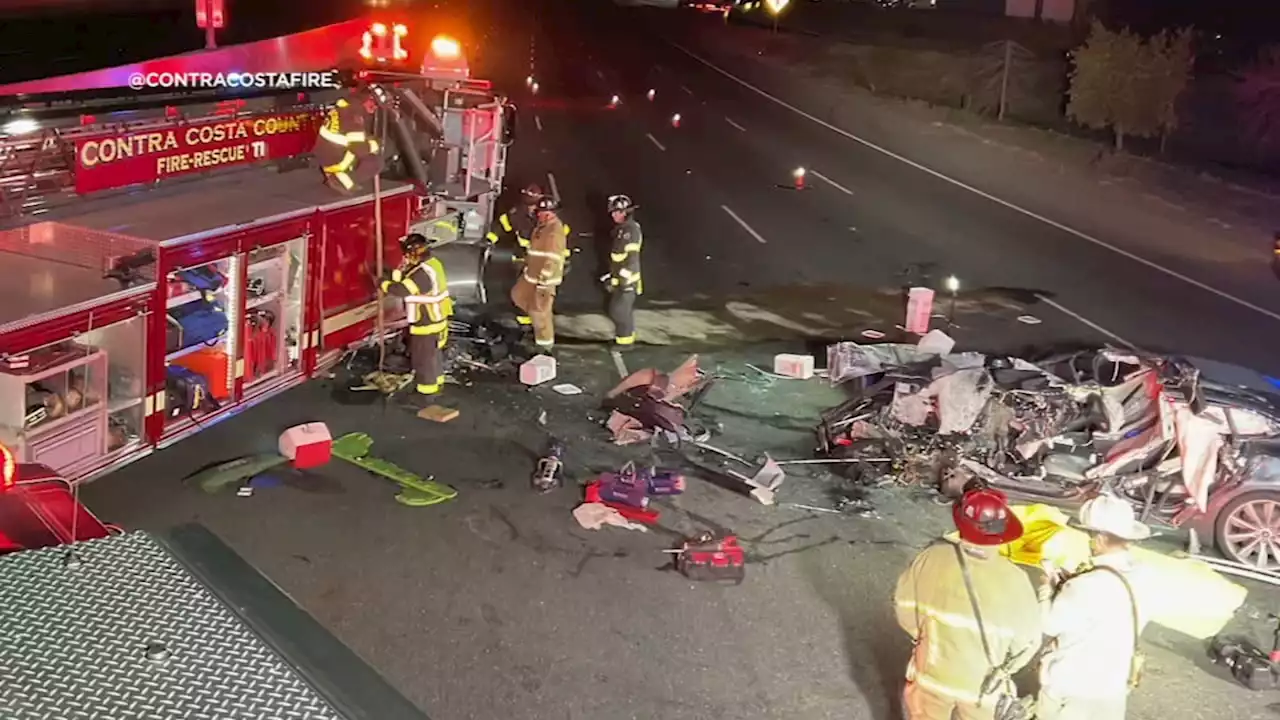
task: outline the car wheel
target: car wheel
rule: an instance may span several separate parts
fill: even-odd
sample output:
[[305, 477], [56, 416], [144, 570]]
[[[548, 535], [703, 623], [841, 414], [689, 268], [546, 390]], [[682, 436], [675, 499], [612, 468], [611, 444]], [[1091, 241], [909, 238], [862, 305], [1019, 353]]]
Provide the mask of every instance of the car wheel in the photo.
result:
[[1280, 570], [1280, 493], [1268, 491], [1255, 491], [1245, 493], [1227, 503], [1218, 514], [1215, 536], [1217, 549], [1228, 559], [1261, 569]]

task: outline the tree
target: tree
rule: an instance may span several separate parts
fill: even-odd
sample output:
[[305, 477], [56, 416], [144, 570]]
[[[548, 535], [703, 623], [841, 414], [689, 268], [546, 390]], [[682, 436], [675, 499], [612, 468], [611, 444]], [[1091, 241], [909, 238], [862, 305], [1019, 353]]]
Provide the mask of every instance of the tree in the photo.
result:
[[1252, 64], [1236, 75], [1235, 91], [1244, 123], [1251, 136], [1262, 146], [1270, 148], [1280, 141], [1280, 46], [1273, 46], [1264, 49]]
[[1086, 43], [1072, 53], [1073, 58], [1067, 112], [1071, 119], [1087, 127], [1112, 130], [1115, 150], [1123, 150], [1126, 136], [1164, 137], [1178, 125], [1177, 105], [1190, 80], [1192, 68], [1191, 31], [1163, 32], [1147, 40], [1127, 30], [1111, 31], [1095, 20]]
[[1148, 66], [1144, 84], [1139, 88], [1144, 112], [1152, 113], [1147, 122], [1154, 124], [1160, 139], [1161, 153], [1165, 148], [1166, 139], [1179, 126], [1178, 103], [1191, 82], [1194, 64], [1193, 33], [1189, 28], [1176, 31], [1163, 31], [1145, 42], [1143, 55]]

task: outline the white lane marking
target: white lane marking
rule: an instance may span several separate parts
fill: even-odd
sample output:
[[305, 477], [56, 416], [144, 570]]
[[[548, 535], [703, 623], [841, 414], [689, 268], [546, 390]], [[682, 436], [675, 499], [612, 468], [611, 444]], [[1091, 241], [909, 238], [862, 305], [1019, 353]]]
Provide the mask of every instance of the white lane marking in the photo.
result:
[[722, 205], [722, 210], [725, 212], [734, 220], [755, 239], [761, 244], [765, 244], [768, 242], [745, 221], [726, 205]]
[[602, 71], [598, 70], [596, 72], [597, 76], [601, 79], [604, 79], [604, 75]]
[[677, 43], [670, 44], [709, 68], [749, 90], [835, 133], [918, 170], [1014, 211], [1067, 233], [1159, 272], [1274, 320], [1280, 321], [1280, 314], [1174, 270], [1110, 243], [998, 197], [892, 151], [831, 124], [759, 88], [723, 69]]
[[615, 349], [610, 351], [611, 356], [613, 360], [615, 368], [618, 373], [620, 378], [625, 379], [629, 374], [625, 363], [619, 351]]
[[737, 129], [741, 131], [746, 132], [746, 128], [736, 122], [732, 119], [726, 116], [725, 119], [728, 124]]
[[646, 136], [659, 150], [664, 151], [666, 150], [665, 146], [657, 139], [651, 134], [646, 134]]
[[1137, 350], [1136, 346], [1125, 339], [1042, 294], [1037, 294], [1038, 298], [1047, 305], [1072, 318], [1102, 335], [1131, 350]]
[[817, 178], [825, 182], [848, 195], [854, 195], [853, 191], [836, 182], [815, 170], [810, 169], [808, 172]]
[[541, 120], [539, 116], [535, 116], [535, 124], [539, 132], [543, 131], [543, 126]]
[[552, 197], [559, 201], [561, 198], [554, 174], [548, 171], [547, 176], [552, 193]]
[[693, 96], [694, 92], [688, 87], [682, 84], [681, 86], [680, 86], [682, 90], [691, 96]]

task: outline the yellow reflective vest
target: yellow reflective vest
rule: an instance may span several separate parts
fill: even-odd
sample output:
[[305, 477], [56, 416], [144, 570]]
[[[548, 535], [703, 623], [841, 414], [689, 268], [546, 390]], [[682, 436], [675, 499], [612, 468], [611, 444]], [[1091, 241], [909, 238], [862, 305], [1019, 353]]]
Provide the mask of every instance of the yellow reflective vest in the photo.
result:
[[[956, 553], [957, 543], [942, 539], [921, 552], [898, 580], [894, 599], [898, 624], [916, 641], [906, 679], [927, 691], [962, 703], [992, 705], [995, 697], [979, 698], [981, 689], [993, 668], [987, 658]], [[1041, 645], [1041, 616], [1036, 593], [1026, 573], [999, 553], [997, 549], [962, 545], [966, 559], [992, 658], [1012, 675], [1027, 664]]]
[[430, 258], [406, 273], [400, 269], [393, 270], [389, 280], [382, 282], [383, 292], [404, 299], [411, 334], [418, 335], [442, 334], [447, 330], [448, 320], [453, 314], [453, 303], [447, 287], [447, 278], [442, 264], [438, 258]]

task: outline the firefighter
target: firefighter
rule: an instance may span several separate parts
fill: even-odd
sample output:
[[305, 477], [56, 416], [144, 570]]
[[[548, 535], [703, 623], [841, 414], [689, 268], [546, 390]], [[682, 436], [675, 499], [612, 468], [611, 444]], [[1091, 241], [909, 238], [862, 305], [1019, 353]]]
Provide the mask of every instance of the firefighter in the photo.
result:
[[1079, 512], [1079, 525], [1089, 533], [1093, 567], [1059, 583], [1052, 573], [1046, 573], [1039, 594], [1044, 615], [1044, 633], [1050, 641], [1040, 667], [1041, 692], [1036, 706], [1039, 720], [1124, 720], [1129, 689], [1137, 682], [1142, 663], [1136, 645], [1144, 620], [1140, 600], [1133, 592], [1133, 562], [1129, 552], [1130, 543], [1150, 537], [1150, 529], [1136, 520], [1134, 509], [1127, 501], [1106, 494], [1087, 501]]
[[1029, 662], [1041, 644], [1041, 626], [1035, 591], [1026, 574], [998, 551], [998, 546], [1021, 537], [1023, 525], [1007, 506], [1004, 494], [986, 488], [968, 491], [952, 508], [959, 539], [941, 540], [922, 551], [897, 581], [895, 600], [897, 620], [913, 639], [914, 649], [907, 670], [903, 700], [904, 716], [910, 720], [971, 720], [992, 720], [1002, 697], [1012, 698], [1014, 693], [1010, 677]]
[[382, 283], [382, 292], [404, 299], [410, 334], [409, 350], [415, 374], [417, 392], [424, 395], [434, 395], [440, 392], [444, 383], [442, 352], [448, 337], [448, 322], [453, 313], [453, 306], [443, 265], [438, 258], [432, 257], [430, 243], [423, 235], [411, 234], [401, 241], [403, 259], [400, 267], [392, 272], [390, 278]]
[[319, 132], [319, 140], [315, 152], [326, 178], [334, 183], [344, 192], [351, 192], [357, 188], [357, 170], [362, 174], [379, 172], [375, 158], [380, 151], [377, 141], [367, 135], [365, 128], [368, 114], [345, 98], [339, 98], [328, 112]]
[[540, 351], [550, 352], [554, 345], [554, 331], [553, 308], [557, 289], [563, 280], [565, 240], [564, 227], [557, 215], [558, 204], [554, 197], [544, 196], [537, 201], [537, 224], [531, 235], [530, 244], [522, 272], [511, 292], [512, 302], [525, 314], [531, 318], [535, 342]]
[[536, 224], [536, 203], [544, 194], [540, 186], [532, 183], [521, 191], [519, 204], [497, 218], [494, 226], [488, 233], [486, 237], [492, 244], [496, 244], [507, 235], [513, 235], [516, 242], [514, 257], [515, 262], [523, 262], [523, 253], [528, 249], [532, 232]]
[[[536, 224], [536, 204], [544, 195], [541, 187], [535, 184], [531, 184], [521, 191], [520, 202], [509, 211], [500, 215], [486, 237], [494, 245], [508, 235], [514, 236], [515, 240], [512, 261], [518, 275], [530, 242], [530, 237]], [[517, 323], [522, 326], [531, 326], [531, 317], [518, 310], [515, 317]]]
[[643, 292], [640, 263], [640, 254], [643, 242], [641, 227], [633, 217], [637, 207], [627, 195], [618, 195], [608, 198], [608, 209], [615, 224], [611, 233], [610, 272], [602, 278], [609, 296], [608, 313], [615, 326], [615, 347], [622, 348], [634, 345], [636, 338], [634, 311], [637, 299]]

